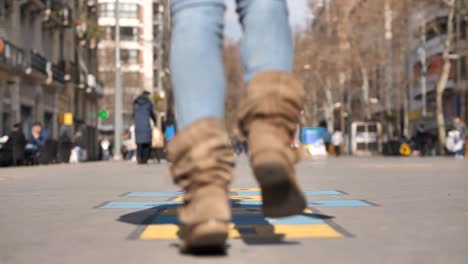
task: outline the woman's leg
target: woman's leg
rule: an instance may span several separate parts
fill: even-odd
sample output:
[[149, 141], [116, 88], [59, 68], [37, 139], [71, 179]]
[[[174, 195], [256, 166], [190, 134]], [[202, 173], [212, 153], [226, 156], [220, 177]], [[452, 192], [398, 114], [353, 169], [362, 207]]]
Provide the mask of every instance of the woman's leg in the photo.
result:
[[224, 14], [225, 9], [224, 0], [172, 0], [173, 22], [173, 32], [171, 58], [172, 78], [175, 97], [178, 126], [178, 132], [168, 145], [168, 159], [172, 163], [171, 172], [175, 182], [185, 190], [184, 203], [178, 210], [179, 221], [183, 225], [184, 233], [184, 240], [183, 249], [188, 250], [217, 247], [223, 248], [228, 235], [229, 225], [231, 219], [228, 198], [228, 185], [232, 177], [232, 170], [234, 163], [231, 144], [224, 123], [224, 91], [225, 87], [224, 72], [221, 55]]
[[137, 161], [139, 165], [141, 163], [143, 159], [143, 155], [142, 144], [137, 144]]
[[195, 121], [209, 117], [223, 118], [224, 113], [225, 80], [221, 54], [222, 44], [222, 37], [224, 25], [224, 13], [225, 9], [224, 0], [172, 0], [173, 29], [170, 65], [175, 98], [178, 125], [179, 129], [183, 128]]
[[273, 217], [283, 217], [302, 213], [306, 205], [306, 201], [296, 179], [294, 167], [299, 155], [291, 147], [291, 140], [294, 136], [304, 102], [304, 91], [300, 82], [291, 74], [293, 65], [293, 44], [291, 30], [288, 19], [288, 10], [286, 0], [237, 0], [239, 14], [244, 33], [241, 45], [242, 60], [246, 74], [245, 79], [248, 83], [246, 98], [241, 102], [239, 115], [240, 119], [239, 125], [244, 135], [248, 138], [249, 156], [254, 173], [262, 189], [262, 208], [264, 216]]
[[241, 49], [242, 61], [244, 68], [246, 81], [250, 81], [257, 72], [269, 70], [274, 70], [286, 72], [291, 72], [293, 65], [293, 45], [292, 32], [289, 24], [287, 4], [285, 0], [237, 0], [237, 10], [243, 29], [243, 37], [241, 43]]

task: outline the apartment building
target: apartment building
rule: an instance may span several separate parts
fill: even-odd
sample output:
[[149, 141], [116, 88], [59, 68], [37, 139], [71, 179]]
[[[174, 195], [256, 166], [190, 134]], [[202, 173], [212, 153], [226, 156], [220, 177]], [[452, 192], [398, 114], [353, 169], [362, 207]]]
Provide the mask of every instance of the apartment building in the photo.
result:
[[[166, 53], [167, 46], [161, 45], [170, 35], [164, 33], [168, 31], [169, 25], [164, 18], [169, 17], [168, 1], [134, 0], [119, 0], [120, 53], [121, 61], [121, 70], [123, 93], [123, 120], [124, 128], [128, 128], [133, 122], [132, 111], [132, 102], [144, 89], [159, 95], [164, 77], [164, 70], [168, 65], [158, 58], [167, 58]], [[116, 22], [115, 18], [116, 0], [98, 0], [99, 12], [98, 22], [101, 34], [101, 39], [98, 46], [99, 54], [99, 76], [105, 82], [104, 91], [105, 95], [101, 107], [110, 113], [109, 118], [101, 123], [101, 130], [113, 130], [115, 90], [115, 42]]]
[[[98, 101], [103, 94], [101, 83], [96, 79], [97, 67], [97, 39], [96, 3], [92, 0], [26, 0], [22, 1], [8, 0], [0, 0], [0, 130], [2, 134], [8, 133], [14, 123], [22, 122], [25, 136], [30, 136], [30, 125], [36, 121], [42, 122], [49, 133], [54, 138], [58, 138], [61, 131], [67, 130], [70, 134], [78, 130], [82, 131], [85, 137], [90, 159], [95, 158], [97, 142], [97, 121]], [[64, 114], [72, 118], [65, 121]]]
[[[411, 39], [411, 43], [408, 70], [409, 68], [410, 83], [408, 92], [409, 96], [410, 120], [416, 122], [423, 117], [423, 102], [425, 98], [427, 111], [426, 119], [435, 120], [436, 98], [436, 87], [442, 72], [444, 61], [443, 55], [444, 47], [444, 43], [447, 37], [447, 23], [448, 9], [437, 6], [429, 6], [414, 13], [411, 18], [411, 25], [410, 29]], [[452, 116], [465, 114], [463, 110], [467, 111], [468, 70], [467, 66], [468, 52], [468, 29], [467, 25], [466, 14], [461, 14], [459, 8], [455, 24], [455, 35], [454, 42], [451, 53], [457, 54], [458, 58], [453, 60], [448, 82], [445, 88], [443, 96], [444, 115], [449, 122]], [[424, 94], [423, 87], [423, 77], [425, 77], [426, 89]], [[436, 122], [431, 122], [434, 126]]]

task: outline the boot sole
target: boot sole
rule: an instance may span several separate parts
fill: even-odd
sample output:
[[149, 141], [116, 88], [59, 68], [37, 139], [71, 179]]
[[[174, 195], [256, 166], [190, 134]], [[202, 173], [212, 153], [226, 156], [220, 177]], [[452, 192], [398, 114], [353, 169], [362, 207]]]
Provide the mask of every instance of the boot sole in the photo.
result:
[[184, 247], [184, 251], [196, 253], [198, 252], [202, 252], [217, 251], [224, 250], [228, 236], [228, 225], [225, 223], [213, 221], [202, 223], [195, 226], [187, 236], [185, 240]]
[[287, 165], [279, 161], [272, 160], [259, 163], [254, 166], [254, 173], [261, 187], [263, 203], [262, 208], [263, 214], [268, 217], [276, 218], [302, 214], [307, 205], [305, 197], [299, 188], [292, 180], [289, 176], [288, 168]]

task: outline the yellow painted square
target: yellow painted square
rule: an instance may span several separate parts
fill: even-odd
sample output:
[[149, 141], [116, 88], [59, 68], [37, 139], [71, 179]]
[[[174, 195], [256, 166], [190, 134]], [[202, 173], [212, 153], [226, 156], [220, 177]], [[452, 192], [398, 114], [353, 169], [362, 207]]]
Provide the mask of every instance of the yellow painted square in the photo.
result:
[[166, 224], [164, 225], [149, 225], [143, 232], [140, 236], [140, 239], [145, 240], [152, 240], [171, 239], [176, 239], [178, 238], [177, 234], [179, 230], [179, 226], [178, 225], [170, 224]]
[[[296, 225], [275, 225], [271, 226], [267, 225], [261, 225], [241, 226], [237, 227], [232, 223], [229, 228], [229, 238], [234, 239], [242, 237], [252, 239], [280, 239], [284, 238], [289, 239], [318, 238], [338, 238], [343, 237], [343, 235], [327, 224]], [[149, 225], [140, 236], [140, 239], [145, 240], [157, 240], [178, 239], [178, 233], [179, 229], [178, 225], [169, 224], [165, 225]], [[255, 229], [256, 234], [249, 234], [241, 235], [237, 228], [251, 228]]]
[[298, 239], [299, 238], [334, 238], [343, 237], [343, 235], [338, 232], [328, 224], [314, 224], [310, 225], [274, 225], [275, 233], [280, 234], [284, 234], [286, 238], [290, 238], [290, 239], [294, 238]]
[[230, 196], [230, 200], [245, 201], [262, 201], [261, 196], [242, 196], [232, 195], [234, 196]]

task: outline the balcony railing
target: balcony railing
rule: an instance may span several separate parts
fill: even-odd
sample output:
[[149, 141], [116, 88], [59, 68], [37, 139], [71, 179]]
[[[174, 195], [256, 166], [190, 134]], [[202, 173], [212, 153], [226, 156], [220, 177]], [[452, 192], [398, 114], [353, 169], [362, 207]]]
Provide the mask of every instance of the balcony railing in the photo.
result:
[[65, 80], [65, 81], [70, 82], [78, 86], [80, 79], [78, 67], [75, 63], [71, 62], [69, 62], [64, 64], [67, 65], [64, 67], [65, 71], [65, 75], [68, 77]]
[[65, 82], [64, 77], [65, 74], [64, 73], [63, 69], [60, 65], [54, 64], [52, 66], [52, 74], [53, 80], [58, 82], [63, 83]]
[[0, 64], [17, 71], [23, 70], [26, 64], [26, 60], [24, 51], [21, 49], [17, 47], [5, 39], [1, 38], [0, 39]]
[[31, 50], [29, 54], [30, 58], [30, 67], [34, 70], [39, 72], [45, 75], [47, 75], [47, 59], [43, 56], [36, 52], [32, 51]]

